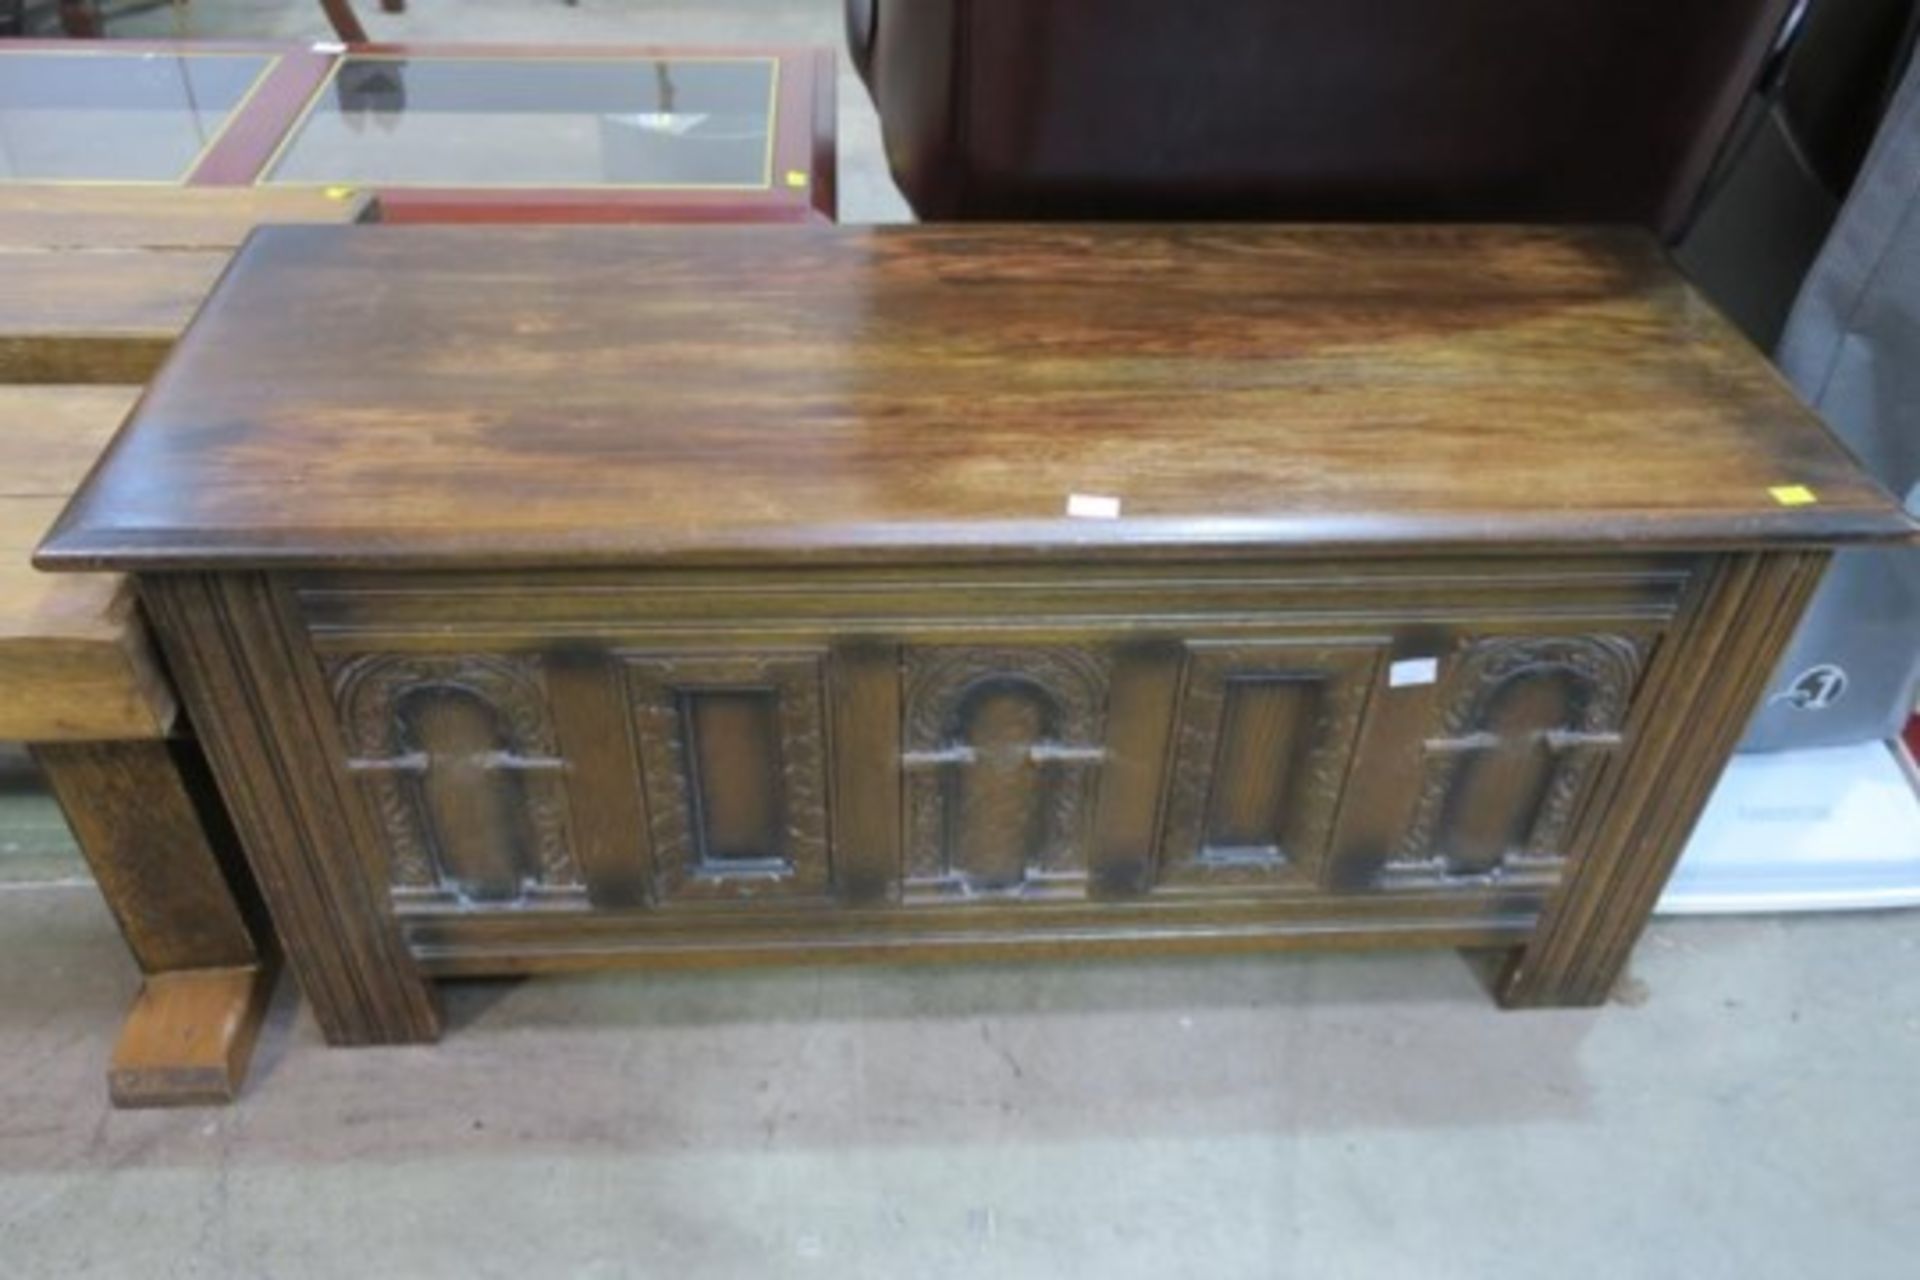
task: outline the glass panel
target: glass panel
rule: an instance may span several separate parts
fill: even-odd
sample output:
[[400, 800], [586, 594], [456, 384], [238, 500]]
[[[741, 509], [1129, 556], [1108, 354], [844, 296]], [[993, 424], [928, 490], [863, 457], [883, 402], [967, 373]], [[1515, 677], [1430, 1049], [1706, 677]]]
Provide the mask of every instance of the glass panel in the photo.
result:
[[177, 182], [185, 178], [274, 59], [270, 54], [147, 53], [66, 53], [24, 51], [0, 53], [0, 180]]
[[775, 67], [773, 59], [657, 60], [616, 58], [388, 58], [357, 56], [345, 58], [269, 174], [269, 182], [445, 187], [716, 186], [767, 186]]

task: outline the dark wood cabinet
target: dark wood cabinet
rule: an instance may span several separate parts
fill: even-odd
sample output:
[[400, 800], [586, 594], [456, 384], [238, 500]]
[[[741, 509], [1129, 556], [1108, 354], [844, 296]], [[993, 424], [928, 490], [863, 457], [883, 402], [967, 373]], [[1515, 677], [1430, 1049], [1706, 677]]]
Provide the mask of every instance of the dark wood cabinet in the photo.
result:
[[1610, 988], [1833, 545], [1911, 535], [1906, 517], [1638, 237], [1585, 230], [1112, 228], [777, 232], [372, 229], [257, 235], [39, 558], [48, 567], [134, 570], [302, 979], [330, 1038], [349, 1043], [435, 1035], [434, 977], [597, 966], [1371, 945], [1507, 947], [1501, 995], [1511, 1005], [1597, 1003]]

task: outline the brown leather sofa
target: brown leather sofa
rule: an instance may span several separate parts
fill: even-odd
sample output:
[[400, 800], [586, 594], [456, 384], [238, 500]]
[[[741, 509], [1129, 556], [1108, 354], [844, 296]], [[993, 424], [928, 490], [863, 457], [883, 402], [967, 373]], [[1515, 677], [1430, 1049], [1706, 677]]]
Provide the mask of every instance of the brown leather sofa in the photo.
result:
[[892, 170], [922, 218], [1073, 217], [1247, 217], [1301, 219], [1474, 219], [1627, 221], [1676, 235], [1744, 95], [1758, 75], [1792, 0], [848, 0], [849, 43], [879, 109]]

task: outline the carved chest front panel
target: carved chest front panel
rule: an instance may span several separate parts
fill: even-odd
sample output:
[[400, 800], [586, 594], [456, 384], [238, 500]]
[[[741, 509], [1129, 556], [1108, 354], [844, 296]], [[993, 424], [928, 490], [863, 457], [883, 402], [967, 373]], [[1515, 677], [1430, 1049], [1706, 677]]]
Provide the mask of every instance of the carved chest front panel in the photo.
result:
[[913, 578], [876, 572], [761, 584], [751, 592], [727, 578], [411, 578], [398, 588], [357, 578], [306, 580], [295, 594], [337, 728], [339, 765], [359, 803], [397, 915], [454, 952], [531, 929], [673, 930], [689, 921], [805, 920], [840, 912], [1018, 929], [1022, 910], [1130, 908], [1175, 927], [1238, 910], [1379, 914], [1533, 910], [1575, 851], [1581, 808], [1601, 774], [1631, 749], [1634, 693], [1691, 574], [1685, 561], [1649, 560], [1476, 573], [1461, 565], [1366, 573], [1324, 565], [1250, 573]]

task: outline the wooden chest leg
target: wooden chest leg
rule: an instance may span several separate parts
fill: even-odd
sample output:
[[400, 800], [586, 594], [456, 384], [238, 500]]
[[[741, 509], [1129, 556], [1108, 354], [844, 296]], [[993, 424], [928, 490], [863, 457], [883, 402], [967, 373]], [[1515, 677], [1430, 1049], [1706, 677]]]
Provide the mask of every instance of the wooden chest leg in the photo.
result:
[[1595, 819], [1569, 874], [1549, 902], [1530, 942], [1515, 952], [1498, 985], [1498, 995], [1506, 1007], [1594, 1006], [1608, 999], [1695, 825], [1826, 566], [1826, 552], [1729, 556], [1709, 575], [1686, 626], [1649, 679], [1639, 731], [1646, 739], [1628, 767], [1609, 780], [1591, 807]]
[[248, 878], [198, 750], [186, 741], [149, 741], [37, 745], [32, 750], [145, 977], [143, 988], [127, 1018], [109, 1070], [110, 1095], [116, 1106], [133, 1107], [225, 1103], [237, 1097], [278, 968]]
[[362, 825], [367, 821], [322, 730], [312, 664], [289, 643], [295, 624], [268, 580], [246, 574], [223, 579], [190, 575], [161, 575], [142, 584], [142, 595], [268, 908], [288, 963], [331, 1045], [415, 1043], [438, 1039], [440, 1024], [436, 993], [409, 953], [389, 911], [384, 885], [355, 854], [375, 844]]

